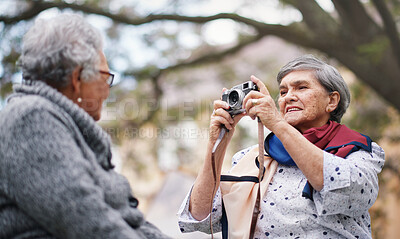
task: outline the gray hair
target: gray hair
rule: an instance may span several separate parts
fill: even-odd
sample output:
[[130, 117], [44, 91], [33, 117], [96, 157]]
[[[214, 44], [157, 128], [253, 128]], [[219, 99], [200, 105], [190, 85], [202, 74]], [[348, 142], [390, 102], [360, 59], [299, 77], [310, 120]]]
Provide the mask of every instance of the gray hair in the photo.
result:
[[339, 123], [343, 115], [346, 111], [349, 105], [350, 101], [350, 92], [348, 87], [338, 70], [334, 67], [316, 58], [312, 55], [304, 55], [293, 60], [283, 66], [277, 76], [277, 80], [279, 84], [286, 75], [293, 71], [309, 70], [313, 71], [316, 78], [327, 91], [329, 93], [336, 91], [340, 94], [340, 100], [338, 105], [336, 109], [330, 114], [330, 119]]
[[103, 44], [100, 32], [95, 28], [84, 20], [82, 16], [75, 14], [61, 14], [53, 18], [45, 20], [41, 19], [36, 20], [35, 23], [24, 36], [23, 41], [22, 52], [19, 61], [19, 65], [21, 66], [24, 80], [29, 81], [43, 81], [56, 88], [61, 88], [70, 85], [71, 75], [74, 69], [78, 66], [82, 67], [81, 76], [84, 80], [89, 80], [96, 74], [95, 69], [100, 60], [99, 53], [102, 49]]

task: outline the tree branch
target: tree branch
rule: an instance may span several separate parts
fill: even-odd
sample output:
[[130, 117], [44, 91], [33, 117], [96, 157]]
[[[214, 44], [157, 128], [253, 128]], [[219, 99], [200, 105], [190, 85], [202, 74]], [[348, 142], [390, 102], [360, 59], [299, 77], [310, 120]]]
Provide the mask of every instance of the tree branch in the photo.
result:
[[284, 2], [293, 6], [301, 12], [303, 17], [303, 22], [307, 25], [309, 29], [312, 29], [311, 33], [312, 31], [317, 36], [326, 37], [326, 34], [332, 35], [336, 33], [338, 26], [337, 22], [332, 17], [332, 16], [322, 9], [318, 3], [313, 0], [300, 0], [302, 1], [294, 0], [281, 0]]
[[398, 63], [400, 67], [400, 41], [399, 34], [396, 27], [396, 23], [395, 23], [391, 14], [389, 10], [385, 4], [382, 0], [373, 0], [373, 2], [377, 9], [383, 21], [385, 29], [390, 40], [395, 55], [397, 59], [397, 63]]
[[2, 22], [6, 24], [7, 25], [14, 24], [20, 21], [24, 20], [28, 20], [33, 18], [39, 14], [41, 12], [47, 9], [49, 9], [45, 6], [44, 6], [37, 1], [33, 1], [29, 3], [30, 7], [21, 13], [16, 16], [6, 17], [8, 16], [0, 16], [0, 22]]
[[[130, 75], [135, 77], [140, 78], [150, 77], [152, 83], [156, 101], [159, 105], [163, 91], [160, 82], [162, 75], [166, 74], [174, 70], [184, 69], [182, 68], [194, 66], [199, 64], [210, 63], [220, 60], [225, 57], [232, 54], [236, 53], [248, 45], [257, 41], [261, 39], [264, 35], [258, 35], [255, 37], [251, 38], [242, 41], [233, 47], [230, 48], [223, 51], [211, 54], [205, 54], [197, 58], [190, 61], [178, 63], [170, 66], [166, 68], [155, 70], [151, 73], [147, 69], [140, 71], [130, 72], [125, 73], [126, 76]], [[126, 122], [132, 127], [141, 127], [145, 123], [149, 121], [153, 120], [159, 111], [159, 109], [153, 111], [143, 120], [139, 122]]]
[[142, 18], [138, 17], [133, 18], [122, 14], [115, 14], [103, 9], [83, 4], [78, 4], [62, 2], [45, 2], [41, 0], [30, 2], [32, 3], [29, 8], [17, 16], [11, 17], [0, 16], [0, 22], [4, 22], [6, 24], [12, 24], [22, 20], [28, 20], [34, 17], [43, 11], [51, 8], [70, 9], [86, 13], [99, 15], [107, 17], [116, 22], [135, 26], [153, 22], [156, 21], [164, 21], [166, 20], [182, 22], [190, 22], [200, 24], [219, 19], [230, 19], [239, 22], [244, 23], [257, 29], [261, 28], [266, 24], [239, 15], [234, 13], [221, 13], [210, 16], [185, 16], [173, 14], [172, 15], [168, 14], [150, 15]]
[[339, 14], [342, 21], [342, 26], [344, 29], [348, 29], [346, 33], [351, 35], [352, 37], [359, 36], [356, 40], [361, 41], [368, 41], [380, 32], [380, 28], [370, 17], [365, 10], [364, 6], [357, 0], [332, 0], [336, 10]]
[[[257, 41], [261, 39], [265, 34], [260, 34], [255, 37], [250, 38], [242, 41], [233, 47], [230, 48], [223, 51], [213, 53], [209, 54], [205, 54], [199, 57], [189, 61], [183, 62], [178, 63], [162, 69], [155, 70], [151, 73], [150, 77], [154, 80], [155, 79], [159, 79], [159, 75], [165, 74], [171, 71], [193, 66], [206, 63], [212, 63], [220, 60], [224, 58], [229, 55], [236, 53], [248, 45]], [[124, 74], [128, 76], [130, 75], [139, 78], [145, 77], [149, 77], [149, 73], [148, 69], [144, 69], [146, 70], [130, 72]]]
[[234, 13], [221, 13], [210, 16], [196, 16], [196, 17], [177, 15], [167, 15], [163, 14], [159, 15], [151, 15], [141, 18], [134, 18], [128, 17], [122, 14], [113, 14], [105, 10], [95, 7], [70, 3], [60, 2], [45, 2], [41, 0], [33, 1], [31, 7], [17, 17], [6, 18], [4, 17], [0, 18], [0, 21], [6, 22], [9, 24], [16, 21], [29, 19], [42, 11], [52, 8], [66, 9], [67, 8], [86, 13], [99, 15], [107, 17], [116, 22], [131, 25], [140, 25], [157, 21], [165, 20], [185, 22], [189, 22], [199, 24], [207, 23], [207, 22], [220, 19], [228, 19], [254, 27], [258, 31], [261, 36], [260, 37], [267, 35], [275, 35], [294, 43], [304, 46], [308, 46], [312, 47], [313, 44], [325, 44], [326, 41], [318, 41], [312, 40], [310, 32], [300, 31], [300, 27], [295, 24], [290, 27], [279, 25], [268, 24], [244, 17]]

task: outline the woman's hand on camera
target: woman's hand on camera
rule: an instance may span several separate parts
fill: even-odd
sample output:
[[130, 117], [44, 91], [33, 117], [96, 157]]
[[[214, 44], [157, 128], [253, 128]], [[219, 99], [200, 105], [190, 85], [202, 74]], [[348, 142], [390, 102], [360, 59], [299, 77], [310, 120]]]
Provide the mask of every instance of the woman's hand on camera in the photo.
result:
[[267, 88], [262, 81], [254, 76], [251, 76], [251, 80], [257, 85], [260, 91], [252, 91], [248, 94], [246, 96], [243, 101], [243, 105], [248, 115], [253, 119], [259, 117], [264, 126], [273, 131], [274, 126], [278, 124], [279, 122], [283, 122], [284, 120], [281, 114], [277, 108], [275, 102], [271, 96]]
[[[224, 127], [228, 130], [230, 135], [233, 134], [234, 129], [236, 125], [239, 121], [245, 114], [246, 113], [239, 114], [232, 117], [228, 111], [229, 107], [228, 103], [224, 101], [220, 100], [215, 100], [214, 103], [214, 108], [213, 112], [211, 116], [210, 127], [210, 139], [213, 143], [214, 142], [216, 141], [222, 128]], [[224, 88], [223, 92], [228, 89]]]

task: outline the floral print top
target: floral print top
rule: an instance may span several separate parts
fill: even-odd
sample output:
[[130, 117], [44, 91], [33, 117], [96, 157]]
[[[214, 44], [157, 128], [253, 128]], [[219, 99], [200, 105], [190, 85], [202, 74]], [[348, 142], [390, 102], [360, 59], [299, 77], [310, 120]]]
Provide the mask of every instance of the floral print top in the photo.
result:
[[[324, 151], [324, 186], [322, 190], [313, 192], [313, 201], [302, 196], [302, 191], [307, 181], [300, 169], [295, 166], [279, 165], [277, 171], [274, 176], [261, 203], [261, 211], [258, 219], [254, 238], [313, 238], [317, 239], [340, 238], [371, 238], [371, 222], [368, 210], [376, 200], [379, 188], [377, 174], [381, 172], [384, 164], [384, 150], [373, 141], [371, 153], [361, 150], [352, 153], [344, 159]], [[194, 219], [188, 210], [190, 194], [189, 192], [178, 211], [179, 225], [182, 232], [201, 231], [210, 234], [210, 215], [200, 222]], [[221, 195], [219, 189], [213, 201], [212, 223], [214, 232], [222, 231], [220, 221], [222, 214]], [[257, 146], [253, 146], [236, 153], [233, 157], [232, 162], [234, 166], [248, 151]]]

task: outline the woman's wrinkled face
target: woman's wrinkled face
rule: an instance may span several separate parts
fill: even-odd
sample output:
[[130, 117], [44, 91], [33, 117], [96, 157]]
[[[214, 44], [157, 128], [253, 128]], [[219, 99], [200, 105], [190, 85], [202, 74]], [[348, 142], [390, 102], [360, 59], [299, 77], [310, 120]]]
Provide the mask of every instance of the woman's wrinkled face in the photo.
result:
[[105, 57], [103, 52], [100, 52], [100, 61], [97, 68], [97, 74], [94, 75], [94, 79], [91, 79], [86, 81], [82, 81], [81, 88], [81, 95], [82, 101], [80, 105], [88, 114], [92, 116], [95, 121], [99, 120], [101, 116], [101, 112], [103, 101], [108, 97], [109, 93], [109, 86], [107, 82], [108, 74], [102, 74], [98, 71], [103, 71], [108, 72], [109, 68]]
[[300, 71], [294, 71], [288, 74], [283, 78], [279, 87], [280, 90], [278, 102], [280, 109], [280, 111], [286, 121], [297, 129], [302, 132], [313, 127], [320, 127], [327, 123], [330, 117], [330, 113], [328, 107], [330, 100], [329, 94], [327, 91], [314, 76], [314, 72], [310, 70], [304, 70]]

